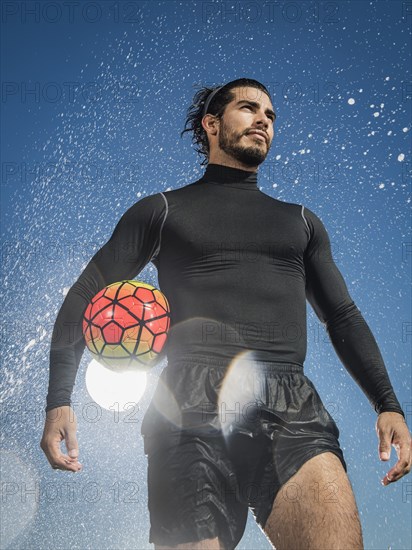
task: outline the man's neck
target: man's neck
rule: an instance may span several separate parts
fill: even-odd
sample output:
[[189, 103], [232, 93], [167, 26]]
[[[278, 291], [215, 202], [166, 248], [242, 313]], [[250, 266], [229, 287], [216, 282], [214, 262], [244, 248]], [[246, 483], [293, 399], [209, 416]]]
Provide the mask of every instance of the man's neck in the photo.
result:
[[236, 159], [227, 155], [211, 155], [209, 159], [209, 164], [213, 164], [225, 166], [241, 170], [252, 172], [257, 172], [259, 166], [252, 166], [242, 163]]
[[204, 183], [212, 183], [227, 186], [239, 187], [243, 189], [247, 189], [258, 190], [257, 179], [258, 181], [258, 175], [256, 170], [254, 172], [220, 164], [210, 163], [207, 166], [204, 174], [200, 181]]

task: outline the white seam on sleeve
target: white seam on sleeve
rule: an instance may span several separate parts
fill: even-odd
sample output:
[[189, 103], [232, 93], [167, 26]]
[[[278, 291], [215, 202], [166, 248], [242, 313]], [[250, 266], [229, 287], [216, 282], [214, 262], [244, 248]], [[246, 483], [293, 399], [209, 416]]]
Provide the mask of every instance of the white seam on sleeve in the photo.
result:
[[310, 231], [306, 218], [304, 214], [304, 207], [305, 206], [301, 205], [301, 215], [303, 219], [307, 229], [309, 233], [309, 238], [310, 236]]
[[151, 261], [155, 258], [156, 258], [160, 250], [161, 244], [161, 239], [163, 227], [167, 217], [168, 213], [168, 204], [167, 200], [165, 196], [161, 191], [160, 194], [163, 198], [166, 206], [165, 215], [160, 228], [159, 235], [159, 241], [158, 246], [153, 255], [151, 259]]

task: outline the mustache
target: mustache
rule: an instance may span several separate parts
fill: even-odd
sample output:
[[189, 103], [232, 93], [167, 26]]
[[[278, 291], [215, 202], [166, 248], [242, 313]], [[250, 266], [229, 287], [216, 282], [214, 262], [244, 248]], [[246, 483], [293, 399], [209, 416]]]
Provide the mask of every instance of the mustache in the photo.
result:
[[255, 128], [252, 128], [246, 132], [246, 135], [253, 133], [256, 133], [264, 138], [267, 144], [269, 142], [269, 138], [267, 134], [264, 130]]

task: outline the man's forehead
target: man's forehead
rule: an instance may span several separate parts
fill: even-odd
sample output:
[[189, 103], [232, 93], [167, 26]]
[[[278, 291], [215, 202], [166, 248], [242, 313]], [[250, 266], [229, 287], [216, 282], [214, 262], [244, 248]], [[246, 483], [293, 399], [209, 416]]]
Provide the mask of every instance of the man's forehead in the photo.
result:
[[230, 92], [234, 95], [234, 99], [230, 102], [235, 104], [242, 100], [258, 102], [258, 103], [269, 106], [272, 106], [270, 99], [266, 93], [261, 89], [249, 86], [243, 86], [239, 87], [231, 88]]

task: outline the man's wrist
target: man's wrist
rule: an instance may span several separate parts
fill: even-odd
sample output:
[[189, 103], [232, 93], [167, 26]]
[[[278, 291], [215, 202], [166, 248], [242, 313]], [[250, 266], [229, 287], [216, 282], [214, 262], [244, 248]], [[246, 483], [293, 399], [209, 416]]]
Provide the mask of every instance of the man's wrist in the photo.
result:
[[403, 409], [387, 408], [384, 407], [378, 411], [378, 415], [379, 415], [385, 412], [394, 412], [400, 414], [406, 420], [404, 412], [401, 410]]
[[71, 406], [71, 402], [69, 401], [67, 401], [62, 403], [56, 404], [51, 404], [46, 406], [45, 411], [46, 413], [56, 408], [66, 406]]

